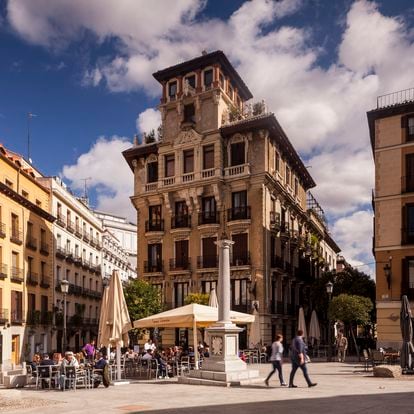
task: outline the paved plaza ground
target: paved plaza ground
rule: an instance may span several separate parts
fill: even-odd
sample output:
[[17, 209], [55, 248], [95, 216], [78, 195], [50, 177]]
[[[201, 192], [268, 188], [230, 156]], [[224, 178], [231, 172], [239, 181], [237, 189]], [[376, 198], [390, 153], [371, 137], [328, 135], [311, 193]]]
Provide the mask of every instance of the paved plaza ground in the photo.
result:
[[[30, 389], [16, 390], [0, 389], [0, 412], [15, 413], [76, 413], [83, 412], [106, 413], [152, 413], [169, 414], [212, 413], [216, 414], [277, 413], [320, 413], [397, 414], [414, 413], [414, 377], [404, 377], [400, 379], [386, 378], [374, 378], [371, 373], [364, 372], [363, 367], [355, 363], [344, 364], [336, 363], [312, 363], [308, 366], [312, 381], [317, 382], [318, 386], [314, 388], [307, 388], [301, 372], [297, 372], [296, 383], [299, 388], [291, 389], [279, 386], [275, 375], [271, 381], [271, 387], [267, 388], [263, 383], [247, 386], [230, 388], [203, 386], [180, 385], [175, 380], [137, 381], [130, 384], [90, 390], [79, 389], [75, 391], [47, 391]], [[3, 404], [5, 398], [24, 401], [26, 406], [11, 410]], [[270, 368], [267, 363], [259, 366], [261, 376], [265, 377]], [[283, 368], [286, 381], [290, 371], [290, 364], [286, 363]]]

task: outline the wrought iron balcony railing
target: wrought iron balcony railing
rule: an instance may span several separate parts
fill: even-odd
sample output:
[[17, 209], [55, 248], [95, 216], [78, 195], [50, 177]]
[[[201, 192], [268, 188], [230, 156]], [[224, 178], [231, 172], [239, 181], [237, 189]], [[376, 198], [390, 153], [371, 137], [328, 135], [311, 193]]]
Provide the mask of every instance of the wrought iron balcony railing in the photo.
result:
[[157, 261], [144, 261], [144, 272], [147, 273], [158, 273], [163, 272], [163, 260], [159, 260]]
[[227, 210], [227, 220], [229, 221], [242, 220], [250, 219], [251, 217], [251, 210], [250, 206], [243, 206], [239, 207], [234, 207]]
[[199, 225], [212, 224], [219, 224], [220, 222], [219, 212], [217, 211], [203, 211], [198, 214], [198, 223]]
[[243, 252], [241, 253], [233, 254], [230, 261], [230, 265], [233, 266], [247, 266], [251, 264], [250, 257], [250, 252]]
[[190, 228], [191, 226], [191, 216], [187, 215], [176, 215], [171, 217], [171, 227], [172, 229], [181, 228]]
[[198, 269], [211, 268], [217, 268], [218, 266], [218, 256], [216, 255], [205, 255], [201, 256], [197, 256], [197, 267]]
[[176, 258], [170, 259], [169, 265], [169, 269], [172, 271], [179, 270], [188, 270], [190, 269], [191, 259], [188, 257], [184, 258], [180, 258], [178, 259]]
[[145, 231], [147, 232], [158, 231], [164, 231], [164, 220], [162, 219], [158, 219], [160, 220], [147, 220], [145, 223]]

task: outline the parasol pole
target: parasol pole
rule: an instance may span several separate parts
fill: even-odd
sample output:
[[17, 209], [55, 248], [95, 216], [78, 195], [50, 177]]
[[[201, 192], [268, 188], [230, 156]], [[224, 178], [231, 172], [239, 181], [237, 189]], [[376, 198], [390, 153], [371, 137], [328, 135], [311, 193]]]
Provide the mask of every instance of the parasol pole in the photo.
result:
[[193, 315], [193, 339], [194, 347], [195, 365], [195, 369], [198, 370], [199, 368], [199, 359], [197, 339], [197, 328], [196, 319]]
[[120, 341], [117, 341], [116, 346], [116, 355], [117, 373], [117, 380], [120, 381], [121, 379], [121, 346]]

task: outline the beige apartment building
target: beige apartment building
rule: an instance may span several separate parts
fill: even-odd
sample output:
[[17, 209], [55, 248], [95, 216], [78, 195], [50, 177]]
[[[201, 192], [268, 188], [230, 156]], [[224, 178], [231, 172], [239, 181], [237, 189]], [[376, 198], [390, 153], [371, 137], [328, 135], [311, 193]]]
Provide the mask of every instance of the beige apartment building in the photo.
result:
[[386, 347], [399, 347], [402, 342], [399, 317], [402, 295], [407, 295], [412, 306], [414, 299], [414, 88], [378, 97], [377, 108], [367, 113], [371, 142], [375, 164], [375, 189], [373, 195], [373, 206], [375, 214], [373, 246], [376, 262], [377, 346]]
[[35, 352], [51, 352], [52, 310], [53, 285], [52, 280], [53, 263], [52, 248], [53, 244], [52, 225], [54, 218], [50, 213], [50, 192], [36, 181], [37, 172], [19, 155], [0, 145], [0, 383], [2, 383], [7, 371], [30, 359]]
[[[303, 305], [307, 316], [313, 310], [308, 287], [322, 271], [336, 268], [336, 255], [340, 250], [328, 233], [322, 209], [309, 191], [315, 183], [274, 115], [268, 111], [264, 103], [246, 104], [253, 96], [222, 51], [216, 51], [154, 73], [154, 77], [162, 86], [162, 96], [159, 108], [162, 118], [159, 140], [148, 134], [141, 145], [137, 143], [123, 153], [134, 174], [134, 195], [130, 198], [137, 211], [138, 235], [138, 276], [158, 286], [166, 308], [182, 306], [189, 292], [207, 292], [218, 285], [218, 262], [216, 241], [225, 235], [233, 241], [231, 257], [231, 305], [234, 310], [251, 313], [258, 309], [261, 341], [268, 344], [276, 332], [282, 332], [288, 340], [296, 330], [298, 307]], [[191, 337], [185, 329], [161, 331], [163, 345], [187, 342]], [[240, 347], [251, 346], [248, 328], [240, 337]]]

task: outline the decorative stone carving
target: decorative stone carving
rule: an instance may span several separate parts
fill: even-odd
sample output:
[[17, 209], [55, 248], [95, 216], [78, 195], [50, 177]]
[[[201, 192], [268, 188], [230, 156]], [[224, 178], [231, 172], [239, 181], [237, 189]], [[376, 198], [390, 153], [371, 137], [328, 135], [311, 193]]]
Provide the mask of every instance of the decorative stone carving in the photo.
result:
[[203, 137], [202, 135], [197, 133], [193, 128], [188, 128], [190, 129], [183, 130], [180, 132], [175, 141], [175, 146], [179, 145], [188, 144], [195, 144], [201, 142], [201, 141]]

